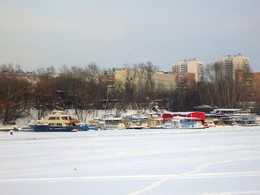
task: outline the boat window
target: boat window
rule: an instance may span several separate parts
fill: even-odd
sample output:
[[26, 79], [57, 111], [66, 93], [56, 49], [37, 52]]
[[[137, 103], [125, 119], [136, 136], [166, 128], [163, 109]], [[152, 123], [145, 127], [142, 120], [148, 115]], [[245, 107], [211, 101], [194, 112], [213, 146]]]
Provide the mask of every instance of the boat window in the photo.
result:
[[49, 117], [49, 120], [59, 120], [59, 117]]

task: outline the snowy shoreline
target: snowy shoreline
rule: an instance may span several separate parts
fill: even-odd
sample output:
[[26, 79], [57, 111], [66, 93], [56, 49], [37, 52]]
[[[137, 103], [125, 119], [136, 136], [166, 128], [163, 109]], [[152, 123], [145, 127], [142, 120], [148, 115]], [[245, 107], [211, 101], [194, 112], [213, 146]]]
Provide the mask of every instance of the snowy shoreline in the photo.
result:
[[[21, 131], [13, 132], [13, 135], [19, 135], [20, 138], [27, 137], [33, 137], [38, 138], [43, 137], [47, 135], [51, 137], [66, 137], [70, 138], [77, 137], [86, 137], [84, 136], [90, 137], [103, 136], [107, 137], [112, 136], [139, 136], [144, 135], [142, 136], [149, 135], [162, 135], [181, 134], [185, 134], [208, 133], [228, 132], [241, 131], [260, 131], [260, 126], [252, 126], [248, 127], [244, 126], [221, 126], [217, 127], [213, 127], [204, 129], [148, 129], [124, 129], [104, 130], [100, 130], [96, 131], [92, 130], [87, 131], [65, 132], [39, 132], [25, 131]], [[1, 138], [7, 138], [5, 137], [11, 138], [16, 136], [9, 137], [10, 134], [9, 131], [0, 131], [0, 140], [1, 142]]]

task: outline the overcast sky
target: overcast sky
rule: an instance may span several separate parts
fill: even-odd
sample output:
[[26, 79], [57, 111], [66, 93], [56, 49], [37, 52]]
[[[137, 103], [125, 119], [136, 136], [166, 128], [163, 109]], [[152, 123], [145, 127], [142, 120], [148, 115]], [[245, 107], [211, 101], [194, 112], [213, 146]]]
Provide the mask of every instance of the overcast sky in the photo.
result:
[[171, 70], [171, 65], [178, 60], [194, 58], [201, 60], [206, 64], [213, 63], [215, 59], [224, 55], [231, 55], [241, 53], [250, 58], [250, 64], [254, 71], [260, 72], [260, 0], [254, 0], [0, 0], [0, 64], [7, 63], [20, 64], [24, 70], [35, 70], [39, 67], [46, 67], [51, 65], [59, 67], [65, 64], [69, 66], [73, 65], [82, 66], [95, 62], [101, 68], [123, 67], [127, 63], [133, 64], [150, 61], [164, 71]]

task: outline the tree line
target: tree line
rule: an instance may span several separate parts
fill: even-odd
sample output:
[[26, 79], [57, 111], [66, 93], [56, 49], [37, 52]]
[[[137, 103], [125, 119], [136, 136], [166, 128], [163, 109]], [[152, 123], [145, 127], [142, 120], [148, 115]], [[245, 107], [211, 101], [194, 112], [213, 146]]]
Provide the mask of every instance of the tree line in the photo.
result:
[[111, 70], [101, 70], [94, 62], [83, 67], [75, 66], [69, 67], [64, 65], [57, 73], [53, 66], [39, 69], [30, 77], [35, 77], [33, 82], [26, 77], [20, 75], [25, 72], [20, 67], [9, 64], [0, 65], [0, 119], [4, 125], [29, 115], [31, 109], [37, 110], [38, 115], [38, 119], [44, 116], [46, 111], [56, 109], [75, 109], [75, 113], [79, 115], [84, 111], [94, 109], [109, 109], [113, 108], [122, 109], [126, 109], [130, 107], [134, 109], [140, 109], [147, 108], [155, 103], [170, 111], [191, 111], [195, 106], [202, 105], [207, 105], [226, 108], [242, 107], [244, 102], [249, 102], [250, 98], [248, 95], [248, 74], [245, 74], [238, 79], [234, 80], [217, 80], [214, 65], [209, 65], [205, 68], [204, 77], [204, 81], [197, 83], [191, 86], [187, 85], [187, 81], [179, 82], [176, 88], [170, 90], [163, 87], [156, 87], [152, 78], [152, 74], [159, 69], [150, 62], [125, 67], [128, 71], [124, 83], [115, 80], [112, 84], [109, 80], [103, 78], [114, 72]]

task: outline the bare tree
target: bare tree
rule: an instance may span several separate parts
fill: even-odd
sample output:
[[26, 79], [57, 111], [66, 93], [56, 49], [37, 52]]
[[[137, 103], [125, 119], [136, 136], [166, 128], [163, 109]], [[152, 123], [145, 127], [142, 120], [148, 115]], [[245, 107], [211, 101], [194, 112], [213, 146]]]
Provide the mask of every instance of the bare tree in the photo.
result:
[[99, 84], [98, 76], [99, 72], [99, 67], [93, 63], [83, 67], [73, 66], [70, 68], [64, 66], [59, 77], [56, 80], [56, 88], [65, 92], [66, 90], [67, 98], [71, 99], [72, 106], [75, 110], [75, 114], [76, 113], [80, 119], [84, 110], [89, 110], [94, 101], [101, 99], [106, 93], [102, 91], [102, 85]]
[[46, 111], [48, 110], [52, 110], [54, 109], [57, 102], [56, 96], [55, 93], [55, 80], [56, 82], [55, 76], [56, 72], [54, 67], [52, 66], [45, 68], [41, 68], [37, 70], [38, 81], [34, 87], [33, 93], [34, 102], [34, 106], [37, 110], [38, 114], [37, 118], [40, 119], [44, 116]]
[[19, 66], [15, 67], [11, 64], [7, 65], [5, 64], [0, 67], [0, 118], [2, 119], [2, 123], [5, 125], [11, 122], [13, 122], [17, 119], [21, 117], [26, 116], [28, 115], [28, 111], [30, 107], [30, 100], [31, 102], [30, 96], [31, 86], [29, 82], [27, 80], [20, 78], [18, 73], [22, 72]]

